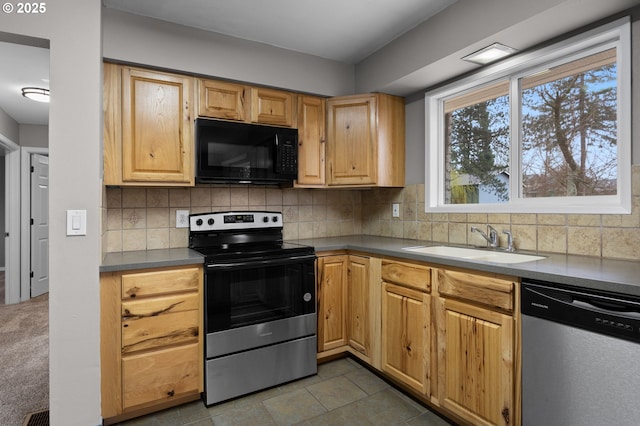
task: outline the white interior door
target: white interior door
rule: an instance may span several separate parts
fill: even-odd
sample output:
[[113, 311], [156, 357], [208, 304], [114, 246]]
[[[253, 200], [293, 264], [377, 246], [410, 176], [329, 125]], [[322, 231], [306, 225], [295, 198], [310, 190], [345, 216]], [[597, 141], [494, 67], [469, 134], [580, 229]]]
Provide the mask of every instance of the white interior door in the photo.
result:
[[48, 192], [49, 182], [48, 157], [40, 154], [31, 154], [31, 275], [30, 292], [32, 298], [48, 292], [49, 288], [49, 220], [48, 216], [49, 204], [49, 197]]

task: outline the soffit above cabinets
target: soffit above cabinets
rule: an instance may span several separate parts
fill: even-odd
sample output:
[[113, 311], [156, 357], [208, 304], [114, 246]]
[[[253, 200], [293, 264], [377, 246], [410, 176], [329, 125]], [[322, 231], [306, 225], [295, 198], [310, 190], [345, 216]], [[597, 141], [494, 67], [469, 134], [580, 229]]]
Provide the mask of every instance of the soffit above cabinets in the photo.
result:
[[103, 0], [106, 7], [231, 36], [338, 61], [355, 64], [393, 40], [459, 0], [326, 0], [319, 2], [284, 0], [244, 0], [240, 1], [218, 0], [192, 0], [180, 1], [158, 0]]

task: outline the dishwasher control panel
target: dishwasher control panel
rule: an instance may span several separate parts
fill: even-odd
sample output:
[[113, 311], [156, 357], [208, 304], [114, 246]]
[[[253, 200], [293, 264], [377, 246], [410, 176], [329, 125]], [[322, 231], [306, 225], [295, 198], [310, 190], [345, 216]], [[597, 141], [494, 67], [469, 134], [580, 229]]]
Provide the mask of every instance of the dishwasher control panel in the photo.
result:
[[640, 301], [630, 296], [608, 294], [580, 288], [570, 288], [550, 283], [532, 282], [523, 281], [521, 289], [521, 310], [522, 314], [544, 319], [640, 343]]

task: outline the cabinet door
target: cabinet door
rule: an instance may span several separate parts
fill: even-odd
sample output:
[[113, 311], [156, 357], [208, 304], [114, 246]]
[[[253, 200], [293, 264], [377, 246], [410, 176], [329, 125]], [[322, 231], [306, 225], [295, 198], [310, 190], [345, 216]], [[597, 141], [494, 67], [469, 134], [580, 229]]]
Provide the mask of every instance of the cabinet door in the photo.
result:
[[214, 80], [201, 79], [199, 82], [199, 115], [201, 116], [232, 120], [244, 121], [246, 116], [246, 107], [245, 96], [246, 86]]
[[429, 370], [430, 340], [430, 296], [420, 291], [383, 282], [382, 309], [382, 369], [390, 375], [411, 387], [423, 395], [428, 396], [430, 387]]
[[513, 320], [510, 316], [475, 306], [448, 299], [438, 299], [442, 306], [439, 315], [438, 351], [439, 355], [438, 368], [439, 398], [442, 406], [477, 425], [514, 425], [513, 394]]
[[330, 99], [327, 103], [328, 114], [327, 149], [327, 158], [328, 166], [327, 177], [328, 185], [363, 185], [376, 183], [377, 161], [377, 129], [376, 124], [377, 104], [375, 96], [364, 96], [366, 97], [342, 99], [338, 98]]
[[369, 258], [358, 256], [349, 256], [348, 265], [347, 306], [347, 333], [349, 345], [354, 349], [366, 356], [370, 356], [370, 341], [371, 337], [370, 322], [370, 308], [371, 302], [369, 272]]
[[255, 123], [278, 125], [291, 127], [294, 126], [294, 93], [262, 88], [251, 88], [251, 121]]
[[193, 80], [189, 77], [125, 67], [122, 71], [122, 173], [123, 183], [149, 183], [194, 185], [192, 145], [191, 88]]
[[123, 379], [123, 403], [124, 409], [151, 402], [162, 402], [191, 393], [198, 393], [198, 372], [200, 368], [197, 343], [140, 354], [123, 357], [122, 363]]
[[318, 313], [318, 351], [320, 352], [341, 347], [347, 345], [346, 323], [347, 273], [347, 265], [348, 255], [338, 255], [318, 258], [318, 302], [319, 306]]
[[297, 184], [302, 185], [324, 185], [325, 180], [325, 102], [323, 98], [308, 96], [299, 96], [298, 101], [298, 179]]

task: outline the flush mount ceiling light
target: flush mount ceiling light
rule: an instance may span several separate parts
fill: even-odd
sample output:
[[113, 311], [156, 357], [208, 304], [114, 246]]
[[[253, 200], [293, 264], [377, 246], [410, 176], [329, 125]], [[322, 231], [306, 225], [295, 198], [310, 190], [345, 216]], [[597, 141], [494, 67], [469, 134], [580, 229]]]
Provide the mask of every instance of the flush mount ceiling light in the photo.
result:
[[470, 54], [462, 58], [464, 61], [472, 62], [477, 64], [484, 65], [505, 57], [517, 52], [517, 50], [502, 44], [498, 43], [493, 43], [493, 44]]
[[22, 89], [22, 95], [27, 98], [35, 101], [42, 102], [49, 102], [50, 93], [48, 89], [32, 87], [26, 87]]

